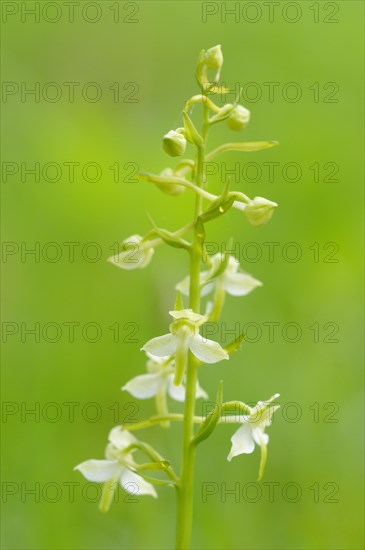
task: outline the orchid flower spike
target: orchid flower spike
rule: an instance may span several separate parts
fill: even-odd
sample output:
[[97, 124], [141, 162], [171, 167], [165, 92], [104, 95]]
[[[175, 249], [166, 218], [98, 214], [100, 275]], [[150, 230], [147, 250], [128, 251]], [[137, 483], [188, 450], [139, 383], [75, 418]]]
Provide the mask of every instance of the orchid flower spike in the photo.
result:
[[276, 394], [266, 401], [259, 401], [253, 408], [245, 406], [249, 411], [249, 414], [243, 416], [241, 425], [231, 438], [232, 446], [229, 454], [226, 460], [231, 461], [232, 458], [241, 454], [249, 454], [254, 451], [255, 443], [261, 447], [261, 458], [258, 481], [262, 479], [267, 457], [267, 445], [270, 437], [265, 433], [265, 428], [271, 424], [273, 413], [281, 406], [278, 404], [272, 404], [281, 394]]
[[182, 309], [168, 312], [174, 319], [170, 326], [170, 333], [150, 340], [141, 349], [157, 357], [165, 357], [175, 354], [175, 370], [174, 385], [179, 386], [182, 382], [185, 371], [188, 352], [189, 349], [200, 361], [207, 363], [215, 363], [225, 359], [229, 359], [228, 353], [216, 342], [202, 337], [199, 333], [199, 327], [208, 319], [204, 316], [196, 313], [189, 309]]
[[143, 241], [143, 237], [136, 234], [124, 240], [121, 246], [122, 250], [119, 254], [109, 257], [108, 261], [122, 269], [129, 270], [145, 268], [150, 262], [154, 253], [154, 248], [150, 246], [149, 241]]
[[118, 482], [126, 492], [138, 495], [150, 495], [157, 498], [157, 494], [153, 485], [132, 471], [137, 465], [133, 459], [132, 454], [135, 451], [129, 447], [138, 440], [128, 431], [122, 428], [122, 426], [116, 426], [109, 432], [109, 441], [105, 453], [106, 459], [102, 460], [90, 459], [75, 466], [74, 470], [80, 471], [87, 480], [93, 482], [103, 482], [105, 483], [103, 496], [100, 503], [100, 507], [101, 511], [107, 511], [110, 506], [116, 486]]

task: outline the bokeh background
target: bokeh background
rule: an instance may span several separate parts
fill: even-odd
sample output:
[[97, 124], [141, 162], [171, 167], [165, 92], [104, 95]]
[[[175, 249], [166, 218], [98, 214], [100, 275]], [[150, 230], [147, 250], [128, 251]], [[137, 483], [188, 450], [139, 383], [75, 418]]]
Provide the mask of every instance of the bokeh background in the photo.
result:
[[[209, 146], [233, 140], [279, 140], [280, 147], [252, 154], [229, 153], [219, 159], [230, 170], [239, 162], [240, 177], [235, 186], [251, 196], [266, 196], [280, 205], [269, 225], [252, 228], [236, 210], [208, 228], [208, 240], [219, 246], [233, 236], [244, 268], [265, 283], [263, 287], [242, 299], [227, 298], [224, 322], [215, 338], [225, 344], [232, 337], [223, 333], [249, 324], [249, 340], [230, 362], [204, 367], [199, 378], [213, 400], [219, 379], [224, 379], [224, 399], [254, 403], [279, 391], [282, 407], [271, 426], [268, 464], [261, 490], [256, 482], [260, 451], [226, 462], [233, 428], [222, 425], [198, 451], [192, 549], [363, 549], [362, 524], [362, 290], [361, 281], [363, 114], [362, 58], [363, 2], [355, 1], [277, 3], [273, 18], [266, 3], [237, 2], [239, 14], [223, 16], [235, 3], [178, 1], [77, 2], [72, 23], [65, 2], [43, 3], [38, 22], [17, 2], [3, 2], [2, 66], [6, 92], [3, 98], [3, 162], [7, 163], [3, 177], [3, 309], [3, 450], [2, 461], [3, 501], [2, 546], [7, 549], [142, 549], [173, 548], [175, 507], [173, 491], [162, 488], [157, 501], [145, 496], [132, 504], [121, 497], [106, 516], [98, 513], [97, 488], [86, 483], [72, 467], [86, 458], [102, 458], [108, 430], [120, 422], [147, 417], [154, 409], [153, 400], [137, 403], [119, 389], [129, 378], [144, 371], [144, 356], [138, 350], [148, 338], [167, 332], [175, 285], [187, 272], [187, 257], [181, 252], [160, 246], [147, 270], [125, 272], [105, 262], [117, 243], [135, 233], [143, 234], [150, 229], [147, 211], [159, 225], [173, 230], [190, 220], [193, 196], [170, 197], [132, 175], [138, 169], [156, 172], [173, 164], [160, 147], [163, 133], [180, 125], [183, 102], [197, 91], [193, 73], [199, 50], [221, 43], [225, 58], [222, 80], [233, 87], [238, 81], [248, 92], [243, 104], [251, 110], [251, 123], [242, 134], [234, 134], [223, 124], [212, 129]], [[179, 467], [181, 425], [166, 431], [156, 428], [139, 433]], [[23, 171], [39, 163], [41, 171], [50, 161], [61, 167], [37, 178]], [[221, 164], [209, 184], [217, 192], [222, 186]], [[203, 483], [215, 483], [216, 494], [202, 499]], [[62, 88], [61, 97], [51, 102], [50, 81]], [[101, 98], [92, 103], [94, 87], [83, 87], [93, 81], [101, 88]], [[102, 174], [91, 171], [81, 172], [87, 163], [97, 163]], [[76, 82], [74, 101], [70, 101], [66, 82]], [[24, 94], [24, 90], [40, 86], [40, 97]], [[77, 163], [72, 182], [65, 163]], [[275, 163], [275, 176], [270, 181], [267, 163]], [[26, 333], [39, 322], [40, 337]], [[270, 260], [267, 243], [278, 243]], [[269, 82], [275, 82], [275, 96], [269, 96]], [[76, 323], [73, 341], [69, 336], [70, 323]], [[268, 324], [275, 323], [275, 334], [271, 338]], [[37, 249], [36, 255], [25, 255], [26, 249]], [[203, 9], [213, 12], [203, 21]], [[26, 9], [34, 9], [34, 2], [25, 2]], [[224, 494], [234, 487], [239, 495]], [[117, 177], [111, 166], [120, 166]], [[74, 246], [74, 260], [68, 251]]]

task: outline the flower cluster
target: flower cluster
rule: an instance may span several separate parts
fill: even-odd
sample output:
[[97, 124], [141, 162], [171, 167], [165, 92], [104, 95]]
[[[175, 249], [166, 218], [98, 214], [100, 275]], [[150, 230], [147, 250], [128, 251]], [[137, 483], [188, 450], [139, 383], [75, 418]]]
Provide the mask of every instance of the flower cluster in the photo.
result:
[[124, 430], [121, 426], [116, 426], [109, 433], [108, 444], [105, 451], [105, 455], [106, 459], [102, 460], [91, 459], [81, 463], [74, 468], [82, 473], [86, 479], [92, 482], [101, 482], [106, 483], [106, 490], [110, 493], [107, 498], [102, 499], [100, 506], [105, 512], [108, 509], [115, 489], [115, 485], [119, 483], [125, 491], [132, 494], [157, 496], [154, 486], [135, 472], [139, 465], [134, 460], [133, 455], [136, 450], [135, 444], [137, 440], [128, 430]]
[[[184, 250], [189, 256], [189, 274], [176, 285], [177, 296], [174, 308], [169, 313], [172, 319], [167, 333], [149, 339], [141, 349], [147, 355], [146, 372], [137, 372], [121, 389], [140, 400], [155, 398], [156, 414], [135, 424], [114, 427], [110, 432], [104, 460], [89, 459], [75, 467], [90, 481], [103, 482], [104, 486], [100, 507], [104, 512], [109, 508], [116, 487], [119, 483], [126, 492], [157, 497], [155, 485], [166, 485], [178, 488], [178, 520], [176, 549], [188, 548], [190, 527], [186, 523], [192, 515], [189, 511], [195, 448], [212, 434], [218, 424], [240, 424], [232, 436], [228, 462], [238, 455], [253, 453], [256, 444], [261, 448], [259, 479], [263, 476], [267, 455], [268, 436], [265, 431], [272, 421], [273, 414], [280, 405], [276, 403], [279, 393], [251, 408], [242, 401], [223, 402], [221, 382], [218, 388], [215, 407], [206, 417], [195, 416], [195, 399], [208, 399], [208, 395], [199, 383], [201, 365], [229, 360], [232, 353], [239, 350], [244, 334], [224, 347], [218, 342], [204, 337], [204, 324], [219, 321], [227, 294], [233, 297], [246, 297], [263, 283], [244, 270], [233, 255], [220, 253], [209, 256], [206, 252], [206, 228], [209, 223], [231, 210], [241, 211], [252, 226], [262, 226], [272, 218], [277, 203], [259, 196], [251, 199], [240, 191], [231, 189], [231, 181], [227, 182], [216, 196], [207, 190], [204, 162], [228, 151], [242, 152], [266, 150], [278, 144], [270, 141], [227, 143], [207, 152], [207, 134], [210, 128], [224, 121], [230, 129], [237, 132], [243, 130], [250, 121], [251, 112], [239, 102], [239, 96], [234, 103], [218, 105], [211, 99], [215, 92], [228, 92], [219, 82], [223, 61], [222, 46], [218, 45], [200, 52], [196, 70], [196, 77], [201, 93], [194, 95], [185, 103], [181, 126], [166, 132], [162, 140], [163, 149], [171, 158], [180, 158], [174, 168], [166, 167], [158, 174], [139, 172], [140, 181], [152, 183], [161, 191], [175, 197], [186, 191], [195, 195], [195, 217], [183, 227], [175, 231], [159, 228], [153, 221], [151, 230], [144, 236], [135, 233], [121, 243], [119, 252], [108, 259], [112, 264], [124, 270], [143, 269], [149, 265], [157, 247], [163, 244]], [[135, 437], [131, 432], [157, 425], [167, 428], [173, 422], [184, 423], [181, 474], [177, 475], [170, 463], [151, 446]], [[199, 131], [191, 118], [193, 106], [201, 103], [203, 110], [203, 127]], [[184, 414], [169, 411], [169, 398], [184, 404]], [[191, 145], [196, 149], [195, 161], [189, 158], [180, 159]], [[213, 299], [207, 301], [204, 316], [201, 312], [201, 299], [211, 294]], [[238, 417], [230, 415], [237, 405], [240, 411]], [[183, 297], [188, 300], [187, 308], [183, 302]], [[193, 235], [190, 241], [186, 240], [188, 234]], [[147, 456], [147, 462], [140, 461]], [[157, 470], [161, 475], [155, 476]]]

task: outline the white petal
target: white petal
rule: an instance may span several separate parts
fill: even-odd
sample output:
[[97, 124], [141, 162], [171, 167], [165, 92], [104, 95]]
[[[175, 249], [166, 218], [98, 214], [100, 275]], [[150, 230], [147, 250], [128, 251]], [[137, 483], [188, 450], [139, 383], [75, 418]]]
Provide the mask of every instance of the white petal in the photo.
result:
[[249, 454], [253, 452], [255, 445], [252, 434], [252, 430], [248, 424], [243, 424], [233, 435], [231, 438], [232, 446], [229, 454], [227, 460], [231, 461], [232, 458], [238, 455], [243, 454]]
[[167, 364], [166, 360], [170, 356], [162, 357], [162, 358], [154, 356], [151, 354], [146, 352], [148, 359], [146, 366], [146, 371], [147, 369], [148, 373], [153, 374], [160, 372], [161, 368], [165, 367]]
[[271, 398], [265, 401], [260, 401], [251, 409], [250, 416], [250, 422], [255, 423], [264, 427], [271, 424], [272, 417], [274, 413], [281, 406], [278, 404], [272, 404], [281, 394], [274, 394]]
[[117, 460], [100, 460], [90, 459], [76, 466], [74, 469], [80, 471], [84, 476], [88, 480], [94, 482], [104, 482], [118, 475], [118, 471], [121, 471], [122, 467]]
[[150, 495], [156, 498], [158, 496], [154, 487], [151, 483], [148, 482], [140, 476], [131, 471], [127, 469], [123, 469], [122, 474], [120, 480], [121, 485], [125, 491], [133, 495]]
[[[213, 267], [208, 270], [210, 271], [205, 271], [200, 273], [200, 284], [202, 288], [201, 291], [201, 297], [205, 296], [211, 291], [214, 286], [214, 282], [208, 285], [207, 283], [217, 270], [219, 268], [221, 260], [219, 260], [219, 263], [213, 261]], [[175, 288], [181, 292], [184, 296], [189, 296], [190, 288], [190, 276], [186, 276], [182, 281], [177, 284]], [[218, 256], [222, 256], [219, 253]]]
[[200, 360], [205, 363], [215, 363], [220, 361], [224, 359], [229, 359], [228, 353], [221, 347], [219, 343], [213, 341], [202, 337], [200, 334], [195, 334], [197, 335], [191, 337], [190, 342], [190, 348], [193, 354]]
[[205, 297], [206, 296], [213, 290], [215, 286], [215, 282], [211, 282], [202, 287], [201, 292], [201, 297]]
[[207, 301], [206, 305], [205, 316], [208, 317], [213, 310], [213, 302], [211, 301]]
[[224, 275], [224, 286], [226, 291], [230, 294], [234, 296], [244, 296], [248, 294], [253, 290], [258, 287], [262, 286], [261, 282], [250, 275], [245, 273], [240, 273], [226, 272]]
[[187, 276], [175, 286], [175, 289], [180, 291], [182, 295], [188, 296], [189, 294], [190, 281], [190, 277], [188, 276]]
[[131, 243], [137, 244], [137, 246], [141, 242], [143, 237], [138, 234], [135, 234], [131, 236], [125, 239], [124, 239], [122, 244]]
[[153, 248], [146, 248], [143, 253], [143, 255], [141, 259], [139, 267], [141, 268], [145, 268], [151, 261], [152, 258], [155, 251]]
[[141, 235], [133, 235], [123, 241], [122, 245], [125, 249], [118, 254], [108, 258], [108, 261], [120, 268], [127, 270], [131, 270], [146, 267], [150, 262], [154, 253], [154, 249], [149, 246], [148, 243], [141, 243], [142, 239]]
[[176, 350], [177, 340], [176, 336], [169, 333], [165, 335], [151, 339], [141, 349], [155, 356], [160, 357], [165, 357], [173, 354]]
[[186, 392], [185, 388], [183, 384], [176, 386], [173, 384], [174, 376], [175, 375], [171, 374], [167, 377], [168, 379], [168, 387], [167, 391], [171, 398], [179, 402], [184, 402], [185, 400], [185, 392]]
[[118, 450], [122, 451], [130, 445], [136, 441], [136, 439], [128, 430], [124, 430], [122, 426], [115, 426], [110, 432], [108, 438], [111, 444], [112, 443]]
[[267, 445], [269, 441], [269, 437], [268, 434], [264, 433], [263, 429], [259, 427], [252, 429], [252, 435], [254, 440], [258, 445], [262, 445], [263, 444]]
[[203, 285], [207, 283], [216, 273], [220, 268], [222, 263], [224, 260], [224, 256], [222, 253], [218, 253], [214, 255], [209, 257], [209, 263], [211, 264], [208, 271], [202, 272], [201, 275], [200, 283]]
[[152, 397], [156, 395], [164, 385], [164, 377], [159, 373], [154, 374], [146, 374], [137, 376], [130, 380], [126, 385], [122, 387], [122, 390], [129, 392], [133, 396], [139, 399], [147, 399]]
[[209, 259], [212, 265], [211, 270], [213, 274], [218, 270], [224, 260], [224, 254], [219, 252], [209, 257]]
[[225, 273], [236, 273], [238, 270], [240, 264], [239, 263], [239, 262], [234, 256], [230, 255], [228, 259], [228, 263]]
[[119, 452], [116, 448], [112, 443], [108, 442], [105, 449], [105, 458], [109, 460], [114, 460], [116, 459]]
[[108, 258], [107, 261], [111, 263], [117, 267], [126, 270], [132, 270], [140, 268], [140, 261], [139, 257], [132, 259], [131, 256], [131, 251], [126, 252], [124, 251], [119, 254]]

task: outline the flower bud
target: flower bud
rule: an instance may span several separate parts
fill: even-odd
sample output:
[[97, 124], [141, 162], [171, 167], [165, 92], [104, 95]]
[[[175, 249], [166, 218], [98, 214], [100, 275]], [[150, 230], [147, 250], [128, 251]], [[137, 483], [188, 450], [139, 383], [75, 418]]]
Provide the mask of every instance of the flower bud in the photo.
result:
[[242, 106], [238, 104], [233, 110], [229, 117], [227, 119], [227, 123], [229, 127], [233, 130], [238, 131], [240, 130], [248, 124], [250, 117], [250, 111]]
[[183, 134], [183, 130], [181, 127], [176, 130], [170, 130], [163, 138], [163, 148], [167, 154], [173, 157], [183, 155], [185, 151], [186, 145], [186, 140]]
[[165, 168], [160, 172], [160, 176], [166, 178], [166, 183], [162, 182], [156, 183], [157, 187], [163, 192], [172, 196], [176, 196], [179, 195], [185, 191], [185, 187], [183, 186], [168, 180], [168, 178], [173, 178], [178, 175], [170, 168]]
[[214, 78], [214, 82], [218, 82], [220, 78], [220, 75], [223, 63], [223, 56], [221, 46], [217, 45], [207, 50], [201, 50], [199, 57], [196, 72], [196, 76], [199, 84], [201, 85], [203, 90], [211, 87], [212, 83], [209, 82], [208, 73], [209, 68], [217, 71]]
[[252, 225], [257, 226], [265, 224], [270, 220], [273, 214], [274, 208], [278, 207], [277, 203], [268, 200], [262, 197], [256, 197], [246, 205], [244, 209], [245, 214], [248, 220]]
[[217, 70], [221, 69], [221, 68], [223, 64], [223, 56], [221, 48], [221, 45], [217, 45], [208, 49], [205, 54], [205, 62], [208, 68], [211, 69], [217, 69]]

